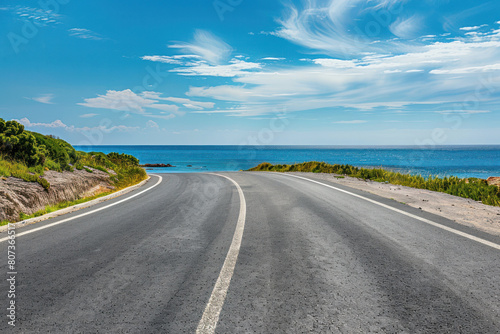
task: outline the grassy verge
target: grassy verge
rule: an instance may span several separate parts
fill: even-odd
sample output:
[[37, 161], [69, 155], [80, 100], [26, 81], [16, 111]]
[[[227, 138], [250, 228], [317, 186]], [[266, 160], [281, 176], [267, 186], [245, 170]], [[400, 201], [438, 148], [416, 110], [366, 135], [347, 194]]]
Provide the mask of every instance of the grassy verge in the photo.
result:
[[[25, 130], [23, 125], [14, 120], [6, 121], [0, 118], [0, 177], [15, 177], [30, 182], [36, 182], [43, 186], [46, 191], [50, 190], [50, 184], [43, 176], [45, 172], [51, 170], [59, 172], [73, 172], [75, 169], [93, 173], [95, 169], [110, 175], [110, 183], [117, 191], [140, 182], [148, 178], [145, 170], [139, 166], [139, 160], [131, 155], [115, 153], [106, 154], [99, 152], [92, 152], [88, 153], [77, 151], [67, 142], [54, 136], [41, 134]], [[93, 199], [92, 197], [72, 202], [64, 202], [49, 206], [38, 212], [33, 217]], [[31, 217], [21, 214], [20, 220]], [[9, 222], [0, 222], [1, 226]]]
[[0, 156], [0, 176], [5, 177], [14, 177], [19, 178], [28, 182], [37, 182], [41, 185], [47, 190], [50, 188], [50, 184], [47, 180], [42, 177], [45, 170], [44, 166], [28, 167], [24, 163], [20, 162], [6, 160], [6, 159]]
[[[30, 215], [27, 215], [23, 213], [20, 214], [20, 221], [37, 217], [56, 211], [62, 209], [72, 206], [90, 201], [110, 194], [113, 192], [105, 192], [100, 194], [93, 196], [83, 198], [72, 201], [65, 201], [58, 203], [54, 205], [48, 205], [43, 209], [36, 212]], [[5, 220], [0, 222], [0, 226], [6, 225], [10, 223], [16, 222]]]
[[[114, 182], [116, 187], [114, 191], [105, 192], [97, 195], [83, 198], [72, 201], [66, 201], [60, 202], [54, 205], [48, 205], [43, 209], [36, 212], [30, 215], [20, 213], [19, 220], [15, 221], [10, 221], [6, 220], [0, 221], [0, 226], [6, 225], [10, 223], [14, 223], [20, 221], [37, 217], [62, 209], [72, 206], [90, 201], [98, 198], [103, 197], [128, 187], [139, 183], [147, 178], [147, 174], [144, 178], [142, 172], [138, 170], [126, 170], [128, 171], [123, 171], [115, 176], [118, 179]], [[141, 167], [140, 170], [144, 171]]]
[[416, 175], [404, 174], [390, 171], [380, 168], [369, 169], [365, 168], [360, 168], [349, 165], [341, 165], [337, 164], [333, 165], [322, 162], [312, 162], [290, 165], [273, 165], [269, 163], [263, 163], [248, 170], [250, 171], [300, 172], [325, 173], [330, 173], [354, 177], [365, 180], [371, 180], [379, 182], [388, 182], [397, 185], [407, 186], [412, 188], [425, 189], [449, 194], [482, 202], [484, 204], [495, 206], [500, 206], [500, 187], [487, 184], [486, 180], [475, 178], [461, 179], [457, 177], [446, 177], [442, 178], [430, 176], [426, 179], [420, 175]]

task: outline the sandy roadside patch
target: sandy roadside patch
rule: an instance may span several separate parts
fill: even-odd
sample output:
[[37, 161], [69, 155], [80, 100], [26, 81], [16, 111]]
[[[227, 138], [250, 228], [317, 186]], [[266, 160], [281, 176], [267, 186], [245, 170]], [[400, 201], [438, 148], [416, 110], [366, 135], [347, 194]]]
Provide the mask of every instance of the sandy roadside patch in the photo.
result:
[[393, 199], [397, 201], [449, 219], [461, 224], [472, 227], [491, 234], [500, 236], [500, 207], [489, 206], [472, 200], [437, 192], [432, 191], [370, 181], [365, 181], [350, 177], [340, 178], [336, 178], [334, 174], [293, 172], [292, 174], [306, 176], [318, 180], [325, 180], [361, 190], [384, 197]]

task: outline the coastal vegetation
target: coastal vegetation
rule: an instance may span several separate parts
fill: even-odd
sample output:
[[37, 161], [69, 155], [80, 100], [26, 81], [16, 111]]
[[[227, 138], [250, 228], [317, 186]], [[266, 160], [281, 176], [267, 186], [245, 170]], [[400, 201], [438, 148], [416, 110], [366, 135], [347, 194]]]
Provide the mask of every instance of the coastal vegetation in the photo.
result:
[[64, 171], [83, 170], [92, 173], [94, 169], [110, 174], [114, 187], [120, 189], [144, 180], [147, 176], [145, 170], [139, 166], [139, 160], [131, 155], [115, 153], [106, 154], [99, 152], [86, 153], [81, 151], [77, 151], [68, 143], [62, 139], [25, 130], [23, 125], [15, 121], [5, 121], [0, 118], [0, 176], [7, 177], [11, 176], [30, 182], [38, 182], [46, 189], [50, 189], [50, 184], [43, 176], [45, 171], [51, 170], [60, 172]]
[[[30, 182], [38, 182], [46, 191], [50, 189], [50, 183], [44, 176], [46, 171], [71, 172], [75, 170], [84, 170], [90, 174], [97, 170], [108, 174], [111, 185], [117, 190], [136, 184], [147, 178], [146, 171], [139, 166], [139, 160], [131, 155], [115, 153], [106, 154], [99, 152], [88, 152], [76, 151], [68, 142], [53, 136], [49, 136], [25, 130], [23, 125], [15, 121], [5, 121], [0, 118], [0, 177], [15, 177]], [[67, 202], [58, 204], [46, 208], [45, 212], [78, 203]], [[79, 201], [85, 201], [93, 198], [88, 198]]]
[[426, 178], [420, 175], [413, 175], [400, 173], [387, 170], [380, 168], [361, 168], [345, 164], [328, 164], [324, 162], [311, 161], [298, 164], [288, 165], [273, 165], [269, 163], [263, 163], [248, 170], [252, 171], [296, 172], [331, 173], [340, 176], [349, 176], [365, 180], [370, 180], [378, 182], [386, 182], [398, 185], [441, 192], [470, 199], [481, 202], [488, 205], [500, 206], [500, 187], [488, 184], [486, 180], [475, 178], [462, 179], [454, 176], [441, 178], [434, 176], [430, 176]]

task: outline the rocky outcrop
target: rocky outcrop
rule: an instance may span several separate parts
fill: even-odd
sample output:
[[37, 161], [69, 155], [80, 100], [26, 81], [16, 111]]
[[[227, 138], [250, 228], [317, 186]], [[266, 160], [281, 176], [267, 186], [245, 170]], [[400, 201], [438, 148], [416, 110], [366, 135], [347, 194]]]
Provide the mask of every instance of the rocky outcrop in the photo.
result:
[[140, 165], [140, 167], [176, 167], [170, 164], [158, 163], [160, 164], [148, 164]]
[[499, 187], [500, 187], [500, 177], [490, 177], [487, 179], [488, 185], [495, 185]]
[[43, 176], [50, 184], [50, 189], [46, 190], [39, 184], [35, 182], [27, 182], [23, 180], [11, 177], [0, 179], [0, 220], [18, 220], [20, 213], [31, 214], [43, 209], [48, 205], [53, 205], [63, 201], [72, 201], [81, 198], [91, 196], [114, 189], [111, 185], [108, 174], [98, 170], [92, 169], [92, 173], [82, 170], [76, 170], [72, 172], [64, 172], [46, 171]]

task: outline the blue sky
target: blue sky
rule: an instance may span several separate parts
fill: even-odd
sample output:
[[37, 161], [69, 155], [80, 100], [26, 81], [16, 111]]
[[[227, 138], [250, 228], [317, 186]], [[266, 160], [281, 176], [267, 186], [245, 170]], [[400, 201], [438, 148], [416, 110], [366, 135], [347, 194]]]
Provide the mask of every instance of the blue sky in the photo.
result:
[[415, 145], [428, 147], [451, 144], [500, 144], [500, 1], [395, 0], [263, 1], [259, 0], [107, 1], [44, 0], [40, 1], [3, 1], [0, 6], [0, 118], [18, 120], [30, 130], [59, 136], [76, 145], [127, 144], [190, 144], [277, 145], [281, 144], [368, 145]]

